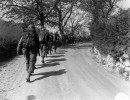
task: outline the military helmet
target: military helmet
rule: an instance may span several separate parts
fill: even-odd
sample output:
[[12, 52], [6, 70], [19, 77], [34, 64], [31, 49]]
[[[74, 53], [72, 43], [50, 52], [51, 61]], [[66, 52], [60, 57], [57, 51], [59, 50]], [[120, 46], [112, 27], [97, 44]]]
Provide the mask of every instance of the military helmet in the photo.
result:
[[35, 26], [33, 25], [29, 25], [27, 28], [27, 30], [35, 30]]

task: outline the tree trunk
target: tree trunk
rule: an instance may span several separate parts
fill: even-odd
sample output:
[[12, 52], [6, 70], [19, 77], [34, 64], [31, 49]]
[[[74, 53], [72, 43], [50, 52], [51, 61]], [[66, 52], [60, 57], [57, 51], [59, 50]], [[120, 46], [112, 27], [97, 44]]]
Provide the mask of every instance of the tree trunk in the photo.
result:
[[44, 29], [44, 21], [43, 20], [39, 20], [41, 21], [41, 30]]

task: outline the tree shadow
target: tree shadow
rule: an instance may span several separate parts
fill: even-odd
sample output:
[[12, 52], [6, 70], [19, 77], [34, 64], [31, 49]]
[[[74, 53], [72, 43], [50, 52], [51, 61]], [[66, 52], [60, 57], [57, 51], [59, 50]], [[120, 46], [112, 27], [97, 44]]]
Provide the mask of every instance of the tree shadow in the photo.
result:
[[38, 69], [48, 67], [53, 67], [61, 64], [58, 63], [56, 62], [53, 63], [48, 63], [35, 65], [35, 66], [39, 66], [41, 67], [36, 67], [36, 69]]
[[57, 71], [45, 72], [36, 74], [32, 74], [32, 76], [43, 75], [43, 76], [35, 79], [30, 82], [34, 82], [51, 76], [56, 76], [61, 75], [66, 73], [66, 70], [65, 69], [61, 69]]
[[29, 95], [27, 98], [27, 100], [35, 100], [37, 98], [33, 95]]
[[6, 68], [8, 63], [10, 63], [22, 57], [23, 56], [15, 56], [17, 57], [13, 57], [9, 59], [3, 60], [5, 61], [0, 61], [0, 71], [2, 71], [2, 68]]
[[[44, 64], [39, 64], [35, 65], [36, 67], [37, 70], [38, 69], [48, 67], [53, 67], [61, 64], [58, 63], [62, 61], [66, 61], [66, 59], [65, 58], [60, 58], [62, 59], [53, 59], [45, 60], [48, 62]], [[41, 67], [38, 67], [36, 66], [40, 66]]]

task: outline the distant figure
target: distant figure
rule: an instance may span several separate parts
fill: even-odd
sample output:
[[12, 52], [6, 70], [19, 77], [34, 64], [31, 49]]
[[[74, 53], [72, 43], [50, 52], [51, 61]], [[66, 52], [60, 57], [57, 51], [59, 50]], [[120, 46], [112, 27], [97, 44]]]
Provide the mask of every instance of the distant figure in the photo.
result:
[[58, 32], [57, 32], [53, 34], [53, 43], [54, 53], [56, 53], [56, 50], [58, 46], [59, 36]]
[[49, 40], [49, 31], [48, 31], [45, 29], [41, 31], [39, 38], [40, 44], [40, 48], [42, 60], [42, 63], [46, 63], [45, 62], [44, 58], [47, 57], [48, 50]]
[[30, 82], [30, 77], [32, 72], [33, 74], [34, 70], [36, 61], [37, 54], [39, 53], [39, 40], [38, 35], [37, 35], [35, 30], [35, 26], [31, 25], [29, 25], [26, 30], [23, 34], [18, 44], [17, 49], [17, 53], [19, 56], [21, 48], [22, 50], [22, 52], [25, 58], [26, 62], [26, 69], [28, 73], [26, 80], [28, 82]]
[[53, 33], [50, 32], [49, 34], [49, 38], [48, 49], [48, 53], [51, 54], [52, 54], [52, 50], [53, 42]]

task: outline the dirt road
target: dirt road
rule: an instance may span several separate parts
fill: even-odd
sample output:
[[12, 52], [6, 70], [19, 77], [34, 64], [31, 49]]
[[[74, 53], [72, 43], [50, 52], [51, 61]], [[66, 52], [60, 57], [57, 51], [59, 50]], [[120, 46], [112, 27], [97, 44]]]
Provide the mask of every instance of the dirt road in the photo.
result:
[[118, 94], [123, 93], [130, 97], [130, 82], [127, 82], [116, 76], [107, 71], [97, 63], [96, 62], [93, 58], [90, 52], [90, 44], [82, 44], [69, 48], [64, 48], [57, 50], [57, 54], [49, 55], [50, 56], [46, 58], [46, 64], [42, 64], [39, 56], [38, 59], [36, 66], [37, 68], [34, 73], [31, 77], [31, 83], [28, 83], [25, 81], [26, 77], [25, 65], [23, 57], [21, 56], [12, 61], [8, 64], [6, 68], [3, 68], [2, 73], [1, 71], [0, 79], [2, 82], [0, 85], [0, 89], [1, 89], [0, 93], [1, 98], [0, 100], [4, 99], [5, 100], [115, 100], [115, 98]]

